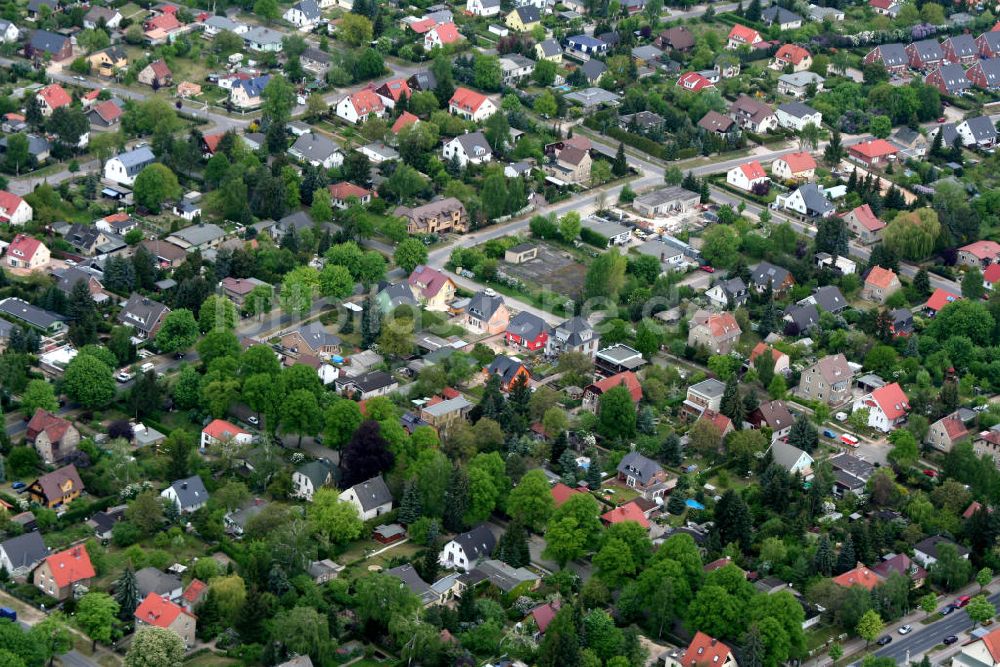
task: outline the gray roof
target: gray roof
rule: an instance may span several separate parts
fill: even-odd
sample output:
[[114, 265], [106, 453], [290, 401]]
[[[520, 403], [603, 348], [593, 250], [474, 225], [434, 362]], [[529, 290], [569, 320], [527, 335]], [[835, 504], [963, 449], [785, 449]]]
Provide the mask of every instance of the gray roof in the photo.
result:
[[634, 478], [644, 485], [648, 483], [658, 474], [664, 469], [656, 462], [635, 451], [631, 451], [621, 459], [617, 469], [618, 472]]
[[601, 60], [591, 59], [580, 65], [580, 69], [582, 70], [588, 81], [593, 82], [598, 80], [607, 70], [607, 67]]
[[959, 34], [949, 38], [945, 41], [949, 42], [954, 52], [956, 57], [970, 57], [978, 55], [978, 50], [976, 46], [974, 38], [969, 34]]
[[196, 225], [192, 225], [172, 233], [171, 236], [175, 237], [187, 242], [193, 246], [199, 246], [208, 243], [224, 236], [225, 234], [224, 230], [215, 224], [209, 223], [203, 223]]
[[466, 312], [470, 315], [487, 322], [493, 315], [504, 303], [503, 297], [496, 294], [489, 295], [484, 291], [478, 291], [470, 300], [466, 308]]
[[323, 486], [331, 474], [331, 467], [323, 461], [313, 461], [299, 467], [296, 472], [308, 478], [312, 483], [314, 488], [319, 488]]
[[848, 305], [839, 288], [833, 285], [829, 285], [823, 287], [817, 288], [812, 297], [818, 307], [825, 311], [832, 313], [837, 313], [846, 308]]
[[400, 579], [410, 592], [419, 597], [424, 604], [428, 603], [434, 597], [430, 585], [425, 582], [416, 571], [411, 564], [407, 563], [387, 570], [386, 574]]
[[937, 535], [926, 538], [913, 546], [914, 550], [919, 551], [933, 558], [938, 558], [938, 549], [941, 544], [950, 544], [954, 546], [959, 556], [964, 556], [970, 553], [969, 549], [942, 535]]
[[647, 61], [659, 59], [663, 55], [663, 51], [651, 45], [634, 47], [631, 51], [631, 55], [636, 58]]
[[500, 560], [490, 559], [484, 559], [474, 568], [493, 584], [506, 594], [522, 583], [539, 580], [539, 576], [525, 568], [514, 568]]
[[803, 20], [801, 16], [784, 8], [776, 6], [772, 6], [761, 12], [761, 17], [765, 24], [770, 25], [774, 23], [781, 24], [791, 23]]
[[328, 64], [331, 60], [330, 54], [314, 47], [307, 47], [301, 55], [301, 59], [323, 64]]
[[240, 24], [227, 17], [223, 16], [214, 15], [202, 21], [204, 25], [221, 30], [226, 30], [233, 31], [240, 26]]
[[156, 160], [155, 155], [148, 147], [142, 147], [121, 153], [114, 158], [122, 163], [129, 175], [137, 173]]
[[10, 297], [0, 301], [0, 314], [5, 314], [39, 328], [45, 330], [60, 322], [64, 321], [63, 317], [55, 313], [45, 310], [14, 297]]
[[471, 157], [481, 157], [491, 155], [492, 151], [486, 138], [483, 132], [477, 130], [476, 132], [459, 135], [456, 139], [460, 144], [466, 154]]
[[401, 305], [416, 306], [417, 302], [409, 286], [405, 281], [393, 284], [388, 284], [380, 291], [378, 295], [380, 299], [384, 300], [384, 305], [388, 307], [388, 310], [393, 310]]
[[53, 53], [59, 53], [64, 47], [69, 38], [61, 35], [44, 30], [35, 30], [32, 34], [29, 43], [32, 50]]
[[174, 490], [180, 503], [182, 509], [202, 504], [208, 501], [209, 495], [205, 487], [203, 482], [199, 476], [195, 475], [188, 478], [175, 481], [171, 486]]
[[989, 58], [985, 59], [980, 59], [972, 68], [980, 67], [986, 79], [988, 86], [993, 87], [1000, 85], [1000, 58]]
[[813, 183], [806, 183], [798, 189], [802, 196], [809, 213], [813, 215], [825, 215], [835, 209], [833, 205], [822, 192], [817, 184]]
[[302, 0], [293, 6], [293, 9], [297, 9], [303, 13], [308, 18], [314, 20], [318, 20], [321, 16], [320, 6], [313, 0]]
[[915, 42], [910, 45], [917, 53], [922, 60], [942, 60], [944, 56], [939, 42], [935, 39], [927, 39]]
[[363, 374], [350, 378], [346, 384], [348, 385], [352, 384], [364, 393], [386, 388], [398, 383], [390, 374], [384, 371], [370, 371]]
[[496, 540], [493, 534], [485, 524], [481, 524], [470, 530], [455, 536], [453, 541], [458, 543], [462, 548], [469, 562], [472, 562], [482, 557], [488, 557], [493, 551], [496, 545]]
[[710, 398], [721, 397], [725, 390], [725, 384], [714, 378], [709, 378], [689, 387], [690, 389], [702, 395]]
[[997, 137], [997, 133], [996, 128], [992, 120], [987, 116], [979, 116], [965, 120], [976, 142], [980, 142], [992, 140]]
[[305, 229], [310, 229], [314, 227], [315, 223], [305, 211], [300, 210], [283, 217], [276, 225], [277, 229], [283, 233], [287, 232], [290, 227], [296, 230], [294, 231], [300, 232]]
[[538, 316], [524, 310], [511, 319], [506, 331], [527, 340], [533, 340], [548, 328], [544, 320]]
[[786, 470], [791, 471], [792, 466], [798, 461], [805, 452], [794, 446], [777, 439], [771, 446], [771, 452], [772, 460]]
[[946, 63], [939, 68], [938, 73], [945, 87], [948, 92], [960, 92], [970, 88], [972, 84], [965, 74], [965, 70], [961, 65], [952, 63]]
[[811, 83], [819, 84], [824, 82], [825, 78], [813, 72], [805, 71], [800, 72], [796, 72], [779, 76], [779, 81], [795, 87], [804, 87]]
[[330, 139], [323, 135], [315, 132], [310, 132], [299, 137], [289, 150], [294, 151], [301, 155], [304, 159], [322, 162], [328, 159], [333, 155], [341, 151], [339, 147]]
[[802, 305], [792, 305], [787, 308], [784, 315], [786, 319], [794, 323], [798, 330], [799, 334], [817, 325], [819, 321], [819, 314], [816, 306], [810, 303], [806, 303]]
[[461, 396], [455, 398], [442, 401], [430, 406], [424, 407], [423, 411], [432, 416], [440, 416], [463, 410], [472, 406], [468, 400]]
[[284, 36], [281, 32], [268, 28], [259, 26], [255, 26], [243, 35], [244, 40], [248, 42], [252, 42], [260, 44], [281, 43]]
[[774, 288], [778, 288], [783, 284], [790, 274], [788, 270], [765, 261], [761, 261], [755, 268], [751, 270], [751, 280], [757, 287], [762, 289], [770, 285]]
[[539, 21], [541, 17], [538, 8], [532, 5], [526, 5], [524, 6], [518, 7], [514, 10], [518, 15], [523, 23], [526, 24], [533, 23]]
[[0, 340], [8, 340], [14, 328], [15, 328], [13, 324], [4, 319], [0, 319]]
[[904, 45], [897, 43], [879, 45], [878, 48], [882, 63], [887, 67], [894, 66], [906, 65], [908, 61]]
[[782, 111], [787, 114], [798, 118], [802, 118], [820, 113], [817, 110], [801, 102], [790, 102], [779, 105], [778, 110]]
[[590, 107], [605, 104], [616, 104], [621, 98], [616, 94], [599, 88], [591, 87], [580, 91], [576, 91], [572, 93], [565, 95], [565, 98], [579, 103], [586, 107]]
[[182, 582], [179, 576], [170, 573], [166, 573], [154, 567], [146, 567], [135, 572], [135, 576], [140, 598], [144, 598], [150, 593], [155, 593], [159, 595], [165, 595], [182, 588]]
[[519, 368], [524, 364], [505, 355], [497, 355], [490, 364], [487, 371], [491, 375], [499, 375], [503, 384], [508, 384], [513, 381]]
[[226, 522], [243, 530], [251, 519], [261, 513], [268, 504], [266, 501], [256, 500], [244, 507], [242, 507], [228, 513], [225, 518]]
[[300, 335], [312, 349], [318, 349], [325, 346], [337, 346], [341, 344], [341, 339], [336, 335], [327, 331], [320, 321], [317, 320], [302, 326], [297, 331]]
[[562, 52], [562, 48], [558, 41], [554, 39], [548, 39], [538, 43], [544, 56], [548, 57], [553, 56]]
[[867, 461], [847, 453], [843, 453], [830, 458], [829, 462], [834, 469], [843, 471], [851, 476], [863, 481], [867, 481], [874, 473], [875, 469], [874, 465]]
[[57, 279], [57, 288], [64, 293], [69, 294], [77, 283], [82, 281], [88, 284], [91, 278], [96, 278], [95, 275], [78, 267], [65, 267], [67, 268], [52, 272]]
[[48, 556], [48, 550], [39, 532], [28, 532], [0, 543], [0, 549], [8, 558], [15, 569], [31, 569]]
[[364, 511], [372, 510], [384, 504], [392, 503], [393, 498], [382, 476], [380, 475], [358, 484], [352, 487]]
[[130, 325], [147, 334], [151, 333], [157, 323], [169, 310], [166, 305], [133, 292], [129, 299], [118, 315], [119, 322]]

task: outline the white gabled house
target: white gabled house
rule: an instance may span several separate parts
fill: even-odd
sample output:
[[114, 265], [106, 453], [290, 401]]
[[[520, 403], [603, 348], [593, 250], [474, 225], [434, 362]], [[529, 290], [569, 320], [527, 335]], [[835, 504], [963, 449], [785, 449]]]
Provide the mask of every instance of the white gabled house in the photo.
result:
[[155, 156], [149, 148], [141, 147], [120, 154], [110, 159], [105, 163], [104, 174], [105, 178], [121, 185], [132, 186], [140, 172], [147, 166], [155, 162]]
[[345, 96], [336, 104], [336, 115], [350, 123], [354, 124], [363, 123], [373, 116], [381, 118], [385, 115], [385, 107], [381, 98], [371, 88], [366, 88], [352, 95]]
[[354, 485], [343, 492], [338, 496], [339, 500], [353, 504], [361, 520], [366, 521], [387, 513], [392, 510], [393, 498], [383, 478], [380, 475], [364, 482]]
[[852, 407], [854, 411], [864, 409], [869, 410], [868, 426], [886, 433], [893, 431], [897, 427], [905, 422], [910, 408], [908, 398], [898, 383], [895, 382], [876, 389], [870, 393], [855, 400]]
[[770, 180], [759, 161], [755, 160], [744, 164], [735, 166], [727, 172], [727, 183], [732, 186], [745, 191], [750, 192], [755, 187], [769, 182]]
[[492, 160], [492, 151], [482, 131], [460, 135], [446, 142], [443, 147], [442, 154], [445, 160], [456, 159], [463, 168], [471, 163], [477, 165], [487, 163]]
[[5, 222], [13, 226], [21, 225], [32, 220], [33, 214], [33, 209], [23, 198], [8, 191], [4, 190], [0, 190], [0, 222]]
[[466, 0], [466, 11], [475, 16], [487, 17], [491, 16], [495, 16], [500, 13], [501, 5], [500, 0]]
[[497, 112], [497, 107], [489, 97], [463, 87], [458, 87], [449, 102], [449, 112], [475, 122], [482, 122]]
[[319, 5], [315, 0], [301, 0], [284, 12], [283, 19], [303, 31], [308, 31], [315, 27], [320, 21], [322, 17]]
[[467, 572], [473, 569], [479, 559], [489, 557], [496, 546], [496, 539], [485, 523], [480, 525], [464, 533], [457, 535], [445, 545], [439, 556], [439, 562], [444, 568], [461, 570]]

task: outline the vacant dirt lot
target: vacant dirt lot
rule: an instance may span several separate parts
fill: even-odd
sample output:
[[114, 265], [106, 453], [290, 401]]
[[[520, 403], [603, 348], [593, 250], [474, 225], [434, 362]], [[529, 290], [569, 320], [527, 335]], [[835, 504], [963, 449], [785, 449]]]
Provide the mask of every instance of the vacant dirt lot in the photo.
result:
[[531, 287], [539, 287], [575, 299], [581, 294], [586, 274], [586, 267], [578, 261], [568, 252], [539, 242], [537, 258], [519, 265], [501, 262], [500, 268], [505, 273], [520, 280]]

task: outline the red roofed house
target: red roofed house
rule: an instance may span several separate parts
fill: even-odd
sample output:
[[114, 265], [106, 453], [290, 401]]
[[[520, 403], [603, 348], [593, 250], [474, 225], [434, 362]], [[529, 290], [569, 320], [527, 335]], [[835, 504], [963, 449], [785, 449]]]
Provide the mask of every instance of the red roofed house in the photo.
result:
[[441, 47], [458, 42], [462, 39], [462, 35], [458, 31], [454, 23], [448, 22], [449, 23], [439, 24], [428, 30], [424, 37], [424, 47], [426, 51], [430, 51], [435, 48]]
[[994, 286], [1000, 279], [1000, 264], [990, 264], [983, 272], [984, 287], [988, 290], [992, 290]]
[[981, 637], [962, 646], [960, 652], [953, 657], [951, 664], [962, 667], [971, 665], [980, 666], [986, 665], [995, 667], [1000, 665], [1000, 627]]
[[880, 582], [879, 577], [870, 569], [861, 563], [857, 563], [855, 568], [833, 578], [834, 583], [846, 588], [857, 586], [861, 586], [870, 591]]
[[667, 667], [672, 667], [679, 664], [683, 667], [737, 667], [737, 660], [729, 647], [724, 643], [702, 632], [698, 631], [681, 657], [675, 660], [669, 657], [665, 658]]
[[172, 32], [179, 30], [183, 25], [178, 19], [175, 13], [171, 12], [167, 12], [156, 16], [146, 21], [144, 25], [146, 36], [155, 39], [163, 39]]
[[714, 83], [700, 73], [692, 71], [684, 74], [676, 81], [678, 86], [690, 91], [697, 92], [703, 89], [710, 88], [714, 88]]
[[629, 391], [633, 402], [637, 404], [642, 398], [642, 390], [637, 377], [633, 371], [625, 371], [594, 383], [585, 388], [582, 400], [582, 407], [595, 413], [598, 409], [600, 397], [606, 392], [620, 385], [625, 386]]
[[790, 370], [790, 359], [788, 355], [772, 347], [761, 341], [755, 346], [751, 352], [749, 360], [752, 366], [757, 358], [769, 350], [774, 362], [773, 372], [787, 375]]
[[868, 204], [864, 204], [855, 208], [844, 216], [844, 220], [849, 230], [855, 234], [862, 243], [869, 244], [880, 241], [886, 224], [875, 215]]
[[215, 134], [202, 135], [202, 144], [204, 151], [204, 157], [210, 157], [214, 155], [218, 149], [219, 144], [225, 133], [217, 133]]
[[601, 516], [601, 520], [607, 525], [611, 525], [628, 521], [633, 521], [647, 529], [650, 527], [650, 523], [642, 509], [633, 501], [631, 501], [605, 513]]
[[587, 490], [579, 487], [571, 487], [558, 481], [551, 489], [551, 493], [555, 507], [557, 508], [569, 500], [569, 498], [576, 494], [583, 493], [587, 493]]
[[908, 398], [898, 383], [895, 382], [876, 389], [870, 393], [855, 400], [851, 410], [869, 409], [868, 426], [887, 433], [904, 423], [910, 408]]
[[475, 122], [482, 122], [497, 112], [497, 107], [486, 95], [478, 93], [463, 87], [457, 87], [449, 103], [449, 112]]
[[88, 114], [91, 124], [101, 127], [110, 127], [118, 123], [123, 113], [122, 107], [113, 100], [106, 100], [93, 106]]
[[376, 94], [381, 98], [385, 107], [391, 109], [403, 97], [409, 98], [412, 93], [407, 83], [406, 79], [401, 78], [388, 81], [381, 86], [375, 89]]
[[349, 182], [341, 182], [327, 186], [330, 193], [331, 203], [335, 209], [344, 209], [348, 208], [348, 199], [353, 197], [357, 199], [359, 203], [366, 204], [370, 202], [373, 195], [372, 191]]
[[414, 32], [418, 34], [424, 34], [437, 25], [433, 18], [426, 18], [418, 21], [404, 21], [405, 27], [407, 27]]
[[55, 109], [65, 106], [69, 106], [72, 102], [72, 98], [69, 93], [58, 84], [52, 84], [43, 88], [35, 95], [40, 105], [42, 115], [46, 117], [51, 116]]
[[901, 284], [896, 274], [892, 270], [883, 268], [879, 266], [875, 266], [871, 270], [865, 280], [861, 298], [871, 301], [882, 304], [893, 294], [901, 288]]
[[452, 279], [437, 269], [424, 265], [417, 265], [408, 278], [408, 283], [415, 297], [427, 310], [445, 312], [449, 309], [449, 305], [455, 298], [457, 287]]
[[251, 443], [252, 437], [250, 433], [222, 419], [215, 419], [202, 429], [200, 448], [203, 450], [212, 445], [219, 444], [226, 444], [233, 442], [239, 445]]
[[6, 266], [16, 269], [35, 270], [45, 267], [50, 261], [50, 253], [47, 247], [39, 240], [23, 234], [17, 234], [6, 249]]
[[172, 81], [172, 73], [166, 63], [162, 58], [151, 63], [141, 70], [137, 76], [138, 82], [151, 87], [155, 90], [171, 85]]
[[[980, 510], [983, 509], [983, 505], [977, 501], [972, 501], [962, 514], [962, 519], [969, 519]], [[990, 510], [986, 510], [989, 512]]]
[[32, 220], [33, 214], [33, 209], [24, 199], [19, 196], [5, 190], [0, 190], [0, 222], [4, 222], [11, 225], [21, 225]]
[[372, 116], [381, 118], [385, 113], [385, 107], [381, 98], [370, 88], [366, 88], [352, 95], [345, 96], [336, 104], [336, 115], [341, 118], [353, 124], [362, 123], [368, 120]]
[[957, 412], [943, 417], [930, 425], [925, 441], [929, 445], [946, 452], [951, 451], [954, 445], [968, 438], [972, 434], [964, 422], [959, 416]]
[[958, 262], [964, 266], [985, 268], [991, 264], [996, 263], [1000, 254], [1000, 243], [988, 240], [979, 240], [958, 249]]
[[195, 577], [184, 590], [181, 599], [181, 604], [189, 611], [193, 611], [198, 604], [206, 597], [208, 590], [208, 585]]
[[195, 639], [196, 619], [187, 610], [154, 592], [150, 592], [134, 612], [137, 630], [144, 625], [154, 626], [172, 631], [182, 639], [186, 647], [193, 646]]
[[963, 298], [948, 291], [941, 288], [937, 288], [925, 304], [924, 310], [927, 315], [932, 317], [946, 306], [954, 302]]
[[538, 630], [536, 638], [544, 634], [547, 628], [559, 610], [560, 606], [559, 601], [551, 601], [531, 609], [530, 614]]
[[44, 462], [50, 465], [59, 462], [75, 452], [80, 440], [80, 433], [71, 422], [38, 407], [27, 426], [26, 441], [34, 446]]
[[728, 36], [727, 49], [732, 50], [736, 49], [743, 45], [754, 46], [763, 40], [759, 32], [755, 30], [739, 24], [735, 24], [732, 28]]
[[906, 577], [910, 578], [913, 583], [914, 588], [919, 588], [923, 586], [927, 577], [927, 571], [905, 554], [897, 554], [886, 560], [881, 562], [871, 569], [882, 579], [886, 579], [894, 572]]
[[876, 167], [895, 159], [899, 149], [895, 146], [884, 139], [873, 139], [868, 141], [862, 142], [848, 147], [849, 155], [856, 160], [870, 167]]
[[786, 180], [811, 180], [814, 176], [817, 165], [815, 159], [807, 152], [798, 152], [785, 155], [775, 160], [771, 166], [771, 171], [774, 176]]
[[710, 410], [705, 410], [696, 421], [707, 421], [712, 423], [720, 433], [720, 437], [724, 438], [731, 432], [736, 430], [730, 418], [720, 413]]
[[68, 599], [74, 592], [76, 586], [88, 587], [95, 576], [95, 572], [85, 546], [81, 544], [48, 556], [35, 571], [33, 577], [33, 584], [44, 593], [58, 600]]
[[802, 47], [791, 44], [785, 44], [779, 48], [771, 65], [770, 68], [776, 70], [784, 70], [787, 66], [791, 65], [794, 72], [798, 72], [808, 70], [811, 66], [813, 62], [809, 51]]
[[691, 347], [704, 346], [713, 354], [729, 354], [735, 346], [742, 332], [733, 314], [728, 312], [718, 313], [710, 313], [706, 311], [697, 311], [689, 323], [689, 330], [688, 343]]
[[771, 182], [759, 161], [754, 160], [750, 162], [735, 166], [727, 172], [727, 184], [745, 191], [750, 192], [753, 188]]
[[899, 3], [895, 0], [869, 0], [868, 4], [876, 14], [883, 15], [894, 15], [894, 6], [896, 11], [898, 11], [898, 7]]
[[393, 134], [399, 134], [403, 128], [419, 122], [419, 118], [413, 114], [405, 110], [396, 120], [392, 125], [391, 130]]

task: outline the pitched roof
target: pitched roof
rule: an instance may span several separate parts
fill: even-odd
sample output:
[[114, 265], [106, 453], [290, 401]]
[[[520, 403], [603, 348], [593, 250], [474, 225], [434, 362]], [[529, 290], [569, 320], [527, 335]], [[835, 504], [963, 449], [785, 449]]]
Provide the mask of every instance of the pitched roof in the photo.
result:
[[454, 23], [450, 22], [447, 23], [439, 24], [432, 29], [437, 35], [442, 44], [451, 44], [461, 39], [461, 35], [458, 31]]
[[510, 320], [506, 332], [516, 336], [523, 340], [534, 341], [538, 336], [547, 331], [548, 326], [543, 319], [532, 313], [523, 310]]
[[953, 441], [959, 440], [969, 434], [969, 430], [961, 419], [955, 412], [940, 419], [939, 422], [949, 438]]
[[963, 298], [959, 295], [954, 294], [942, 288], [937, 288], [925, 304], [927, 309], [937, 312], [946, 306]]
[[513, 382], [520, 369], [524, 367], [523, 363], [504, 355], [499, 355], [493, 359], [486, 371], [491, 375], [500, 375], [503, 384], [508, 385]]
[[753, 44], [761, 40], [760, 34], [755, 30], [739, 24], [735, 24], [728, 35], [729, 39], [736, 39], [749, 44]]
[[405, 110], [395, 121], [390, 129], [394, 134], [398, 134], [405, 127], [419, 122], [419, 118], [413, 114]]
[[224, 442], [232, 439], [240, 435], [247, 435], [248, 432], [240, 428], [225, 420], [220, 419], [216, 419], [205, 426], [202, 432], [213, 438]]
[[859, 563], [856, 567], [840, 575], [833, 578], [834, 583], [847, 588], [855, 586], [861, 586], [868, 590], [872, 590], [880, 581], [878, 576], [870, 569]]
[[740, 165], [739, 168], [743, 173], [747, 180], [752, 181], [760, 179], [767, 179], [767, 174], [759, 161], [756, 160]]
[[728, 312], [710, 314], [702, 325], [707, 327], [713, 339], [726, 339], [739, 336], [742, 332], [733, 314]]
[[836, 354], [834, 355], [828, 355], [818, 360], [815, 366], [826, 382], [833, 384], [848, 380], [852, 374], [851, 370], [846, 358], [843, 354]]
[[532, 609], [530, 613], [538, 628], [541, 633], [545, 632], [547, 628], [558, 612], [559, 608], [557, 604], [553, 602], [547, 602]]
[[736, 122], [727, 116], [714, 110], [711, 110], [698, 121], [698, 126], [706, 130], [716, 132], [728, 132]]
[[681, 75], [677, 81], [677, 85], [687, 90], [699, 91], [705, 88], [714, 87], [714, 85], [709, 79], [697, 72], [692, 71]]
[[207, 590], [207, 584], [196, 578], [194, 578], [183, 591], [182, 598], [187, 602], [192, 604], [198, 601], [203, 593]]
[[579, 487], [571, 487], [561, 482], [557, 482], [551, 489], [551, 495], [553, 499], [555, 507], [559, 507], [566, 502], [574, 495], [587, 492]]
[[589, 386], [587, 390], [592, 390], [596, 389], [598, 393], [603, 394], [615, 387], [620, 386], [625, 386], [628, 390], [634, 403], [639, 402], [643, 396], [641, 387], [638, 378], [634, 372], [629, 370], [617, 374], [601, 380]]
[[874, 214], [869, 204], [862, 204], [854, 209], [850, 212], [861, 225], [870, 232], [876, 232], [884, 228], [886, 224]]
[[627, 521], [633, 521], [645, 528], [649, 528], [650, 524], [644, 513], [634, 501], [630, 501], [603, 514], [601, 517], [606, 523], [611, 524], [621, 523]]
[[722, 665], [732, 654], [731, 649], [724, 643], [702, 632], [698, 631], [685, 651], [680, 661], [683, 667], [699, 667], [707, 665]]
[[720, 434], [724, 434], [732, 428], [733, 426], [732, 420], [727, 416], [711, 410], [706, 409], [702, 413], [698, 420], [699, 421], [707, 421], [713, 424], [718, 430]]
[[488, 294], [484, 291], [479, 291], [471, 298], [466, 307], [466, 312], [471, 315], [481, 320], [488, 321], [493, 315], [504, 303], [503, 297], [497, 294]]
[[175, 481], [171, 486], [175, 493], [182, 509], [203, 504], [210, 498], [202, 480], [197, 474], [188, 478]]
[[45, 558], [48, 554], [48, 550], [39, 532], [33, 531], [11, 538], [0, 543], [0, 552], [5, 553], [14, 569], [31, 568]]
[[895, 273], [891, 270], [876, 265], [871, 270], [866, 278], [865, 283], [884, 289], [888, 289], [897, 278]]
[[492, 552], [496, 545], [496, 540], [489, 528], [484, 524], [480, 524], [470, 530], [455, 536], [453, 540], [461, 546], [469, 562], [474, 561], [481, 557], [488, 557]]
[[463, 87], [457, 87], [449, 103], [449, 104], [469, 112], [476, 112], [482, 104], [484, 104], [488, 99], [486, 95], [473, 91]]
[[786, 61], [796, 65], [800, 63], [806, 58], [812, 57], [810, 52], [804, 48], [793, 44], [786, 44], [779, 48], [775, 55], [775, 59]]
[[751, 272], [751, 280], [758, 288], [765, 288], [769, 285], [775, 289], [780, 288], [791, 276], [790, 272], [783, 267], [778, 266], [766, 261], [761, 261]]
[[990, 654], [994, 663], [1000, 662], [1000, 627], [982, 637], [982, 639], [984, 646]]
[[663, 468], [656, 462], [636, 451], [631, 451], [621, 459], [617, 469], [618, 472], [637, 479], [639, 483], [644, 485], [648, 483], [657, 475], [663, 472]]
[[17, 234], [7, 247], [7, 255], [15, 254], [26, 259], [30, 260], [43, 245], [41, 241], [33, 237], [22, 234]]
[[72, 104], [72, 98], [69, 93], [58, 84], [52, 84], [40, 90], [37, 95], [45, 101], [49, 108], [55, 109]]
[[364, 511], [368, 511], [393, 501], [393, 498], [382, 476], [379, 475], [364, 482], [362, 482], [351, 487], [358, 499]]
[[800, 461], [803, 455], [809, 456], [806, 452], [796, 447], [781, 440], [777, 440], [771, 444], [771, 454], [773, 461], [788, 471], [791, 471], [792, 467]]
[[75, 466], [71, 464], [41, 476], [36, 480], [35, 485], [38, 485], [46, 498], [51, 499], [60, 498], [63, 494], [62, 489], [63, 485], [68, 482], [72, 483], [74, 489], [81, 491], [84, 489], [83, 483]]
[[27, 426], [27, 437], [32, 442], [40, 433], [44, 432], [50, 441], [54, 443], [60, 441], [65, 435], [72, 425], [70, 421], [57, 416], [41, 408], [37, 408]]
[[788, 409], [784, 401], [778, 400], [773, 400], [759, 404], [757, 409], [760, 413], [763, 421], [774, 430], [780, 430], [791, 426], [794, 421], [794, 418]]
[[24, 200], [20, 196], [5, 190], [0, 190], [0, 210], [12, 213], [19, 207]]
[[341, 182], [329, 185], [328, 189], [333, 200], [345, 201], [350, 197], [354, 197], [361, 199], [372, 194], [370, 190], [359, 186], [349, 182]]
[[788, 166], [790, 170], [793, 174], [801, 172], [815, 169], [817, 165], [815, 159], [807, 152], [789, 153], [779, 159], [784, 161]]
[[425, 265], [417, 265], [408, 278], [408, 284], [412, 287], [416, 287], [424, 298], [432, 298], [438, 294], [443, 287], [452, 280], [442, 272], [432, 267]]
[[883, 412], [889, 420], [894, 420], [905, 416], [909, 409], [908, 398], [897, 381], [878, 388], [871, 392], [871, 398]]
[[115, 100], [106, 100], [95, 105], [91, 110], [107, 123], [110, 123], [122, 116], [123, 112], [122, 108], [117, 104]]
[[897, 148], [884, 139], [873, 139], [849, 146], [849, 150], [862, 156], [871, 159], [895, 154], [899, 152]]
[[366, 115], [373, 112], [377, 113], [384, 110], [384, 105], [382, 100], [371, 88], [365, 88], [352, 95], [349, 96], [350, 101], [355, 110], [358, 115]]
[[135, 610], [134, 615], [137, 620], [147, 624], [166, 629], [182, 614], [188, 614], [183, 608], [154, 592], [150, 592], [139, 606]]
[[962, 247], [959, 250], [970, 254], [980, 260], [996, 260], [1000, 254], [1000, 243], [989, 240], [979, 240]]
[[85, 545], [80, 544], [47, 557], [45, 561], [48, 565], [58, 588], [63, 588], [80, 581], [92, 578], [96, 575]]
[[771, 357], [776, 361], [787, 355], [779, 350], [770, 346], [761, 340], [753, 349], [750, 354], [750, 360], [752, 363], [755, 359], [766, 351], [770, 350]]

